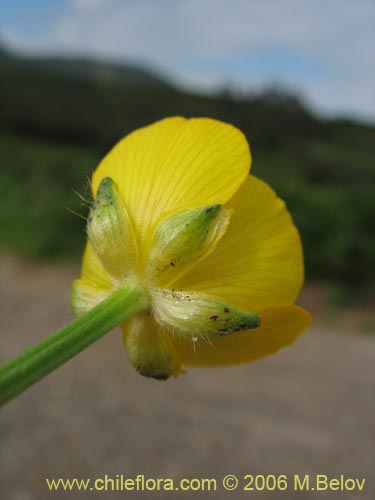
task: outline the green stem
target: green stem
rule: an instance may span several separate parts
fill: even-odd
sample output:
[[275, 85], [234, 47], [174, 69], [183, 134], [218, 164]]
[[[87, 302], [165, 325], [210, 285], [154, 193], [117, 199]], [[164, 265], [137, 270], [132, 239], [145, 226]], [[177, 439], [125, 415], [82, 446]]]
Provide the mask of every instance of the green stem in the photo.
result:
[[87, 313], [11, 360], [0, 368], [0, 406], [55, 369], [120, 324], [132, 315], [149, 307], [147, 294], [141, 286], [133, 284], [127, 284], [121, 286], [110, 296]]

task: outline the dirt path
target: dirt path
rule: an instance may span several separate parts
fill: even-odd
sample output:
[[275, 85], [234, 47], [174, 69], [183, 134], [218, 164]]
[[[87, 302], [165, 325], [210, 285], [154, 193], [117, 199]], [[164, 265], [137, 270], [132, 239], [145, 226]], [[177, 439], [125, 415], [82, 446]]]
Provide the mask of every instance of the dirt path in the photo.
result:
[[[272, 499], [279, 498], [333, 499], [374, 499], [374, 428], [374, 369], [375, 337], [335, 332], [314, 326], [295, 346], [263, 361], [242, 367], [210, 370], [190, 370], [186, 376], [164, 383], [139, 377], [125, 362], [119, 334], [113, 332], [3, 409], [0, 414], [0, 497], [9, 500], [27, 500], [79, 498], [167, 498], [171, 499], [240, 498]], [[0, 260], [0, 306], [2, 327], [0, 360], [5, 360], [70, 320], [69, 293], [71, 281], [78, 274], [76, 269], [51, 266], [31, 267], [10, 258]], [[302, 493], [249, 492], [225, 492], [219, 484], [217, 493], [106, 493], [48, 492], [44, 481], [45, 477], [103, 477], [103, 474], [133, 476], [143, 474], [156, 478], [208, 477], [221, 478], [227, 474], [286, 474], [292, 480], [294, 474], [326, 474], [331, 478], [340, 476], [366, 478], [365, 491], [348, 493], [311, 491]]]

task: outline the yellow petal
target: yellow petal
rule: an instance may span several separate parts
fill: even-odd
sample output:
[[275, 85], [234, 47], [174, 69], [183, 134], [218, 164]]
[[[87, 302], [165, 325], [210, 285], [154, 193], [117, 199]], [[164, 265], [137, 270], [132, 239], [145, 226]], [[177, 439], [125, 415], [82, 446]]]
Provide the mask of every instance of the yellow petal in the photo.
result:
[[297, 306], [288, 305], [256, 310], [262, 324], [258, 329], [242, 331], [227, 337], [223, 337], [211, 343], [194, 343], [175, 339], [175, 344], [182, 364], [200, 366], [216, 366], [246, 363], [274, 353], [286, 346], [293, 344], [297, 338], [311, 323], [311, 316], [307, 311]]
[[142, 243], [150, 226], [164, 213], [194, 207], [199, 207], [216, 203], [222, 204], [228, 201], [244, 181], [250, 168], [251, 158], [248, 144], [243, 134], [233, 126], [212, 119], [204, 118], [187, 119], [180, 117], [170, 117], [135, 131], [120, 141], [102, 161], [93, 176], [93, 190], [95, 194], [102, 177], [109, 176], [115, 181], [134, 226], [137, 238]]
[[123, 340], [127, 357], [132, 366], [141, 374], [148, 377], [164, 380], [172, 376], [176, 376], [181, 372], [180, 361], [170, 335], [160, 330], [147, 313], [139, 313], [132, 317], [122, 326], [123, 330]]
[[83, 257], [82, 267], [81, 272], [81, 280], [85, 282], [88, 285], [98, 289], [112, 289], [113, 284], [108, 274], [101, 263], [92, 246], [90, 242], [87, 242]]
[[110, 280], [108, 275], [89, 242], [88, 242], [85, 249], [82, 266], [81, 274], [81, 278], [73, 282], [71, 301], [71, 306], [73, 311], [76, 316], [80, 316], [87, 312], [106, 298], [113, 290], [113, 284]]
[[226, 232], [211, 255], [191, 269], [181, 280], [174, 282], [173, 287], [196, 290], [219, 297], [223, 301], [228, 301], [246, 310], [255, 311], [259, 308], [273, 305], [294, 303], [303, 282], [303, 258], [300, 237], [282, 200], [278, 198], [269, 186], [257, 178], [250, 176], [232, 199], [226, 206], [233, 209], [231, 221]]

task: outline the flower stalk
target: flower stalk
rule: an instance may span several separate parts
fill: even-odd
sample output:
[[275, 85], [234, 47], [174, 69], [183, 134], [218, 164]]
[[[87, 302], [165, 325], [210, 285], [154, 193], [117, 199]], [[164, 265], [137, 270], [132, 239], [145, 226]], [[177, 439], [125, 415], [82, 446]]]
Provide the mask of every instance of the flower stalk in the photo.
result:
[[61, 329], [0, 367], [0, 406], [8, 401], [51, 372], [100, 338], [134, 314], [147, 309], [149, 305], [148, 295], [144, 288], [137, 284], [123, 283], [110, 296], [87, 313]]

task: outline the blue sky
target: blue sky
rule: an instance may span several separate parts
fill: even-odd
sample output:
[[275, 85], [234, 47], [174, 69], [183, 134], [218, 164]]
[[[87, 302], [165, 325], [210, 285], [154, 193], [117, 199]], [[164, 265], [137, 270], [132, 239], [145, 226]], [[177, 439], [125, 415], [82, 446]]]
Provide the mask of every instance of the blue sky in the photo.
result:
[[138, 62], [159, 70], [181, 85], [193, 89], [211, 91], [228, 85], [240, 92], [249, 90], [256, 91], [264, 87], [277, 84], [302, 94], [312, 108], [324, 115], [350, 115], [371, 121], [375, 116], [375, 1], [369, 0], [2, 0], [0, 4], [0, 40], [11, 48], [22, 52], [43, 54], [54, 53], [91, 56], [120, 61]]

